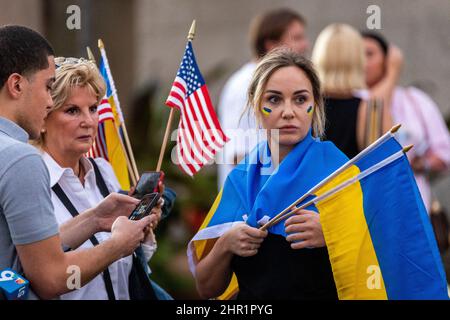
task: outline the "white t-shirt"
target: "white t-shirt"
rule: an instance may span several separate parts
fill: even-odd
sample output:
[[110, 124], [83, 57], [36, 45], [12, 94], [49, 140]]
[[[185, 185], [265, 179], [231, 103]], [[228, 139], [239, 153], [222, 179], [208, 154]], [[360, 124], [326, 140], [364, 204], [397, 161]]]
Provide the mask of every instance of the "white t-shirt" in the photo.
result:
[[[51, 188], [58, 183], [70, 200], [80, 214], [85, 211], [95, 206], [104, 199], [97, 186], [93, 167], [89, 160], [83, 158], [82, 161], [86, 174], [84, 187], [71, 168], [62, 168], [48, 153], [43, 153], [42, 157], [49, 171]], [[132, 263], [132, 256], [127, 256], [115, 262], [108, 267], [110, 274], [115, 296], [117, 300], [129, 300], [128, 283], [128, 278], [131, 271]], [[105, 286], [102, 274], [99, 274], [82, 288], [60, 296], [61, 300], [108, 300], [107, 292]], [[109, 163], [105, 160], [101, 158], [96, 158], [95, 160], [110, 192], [116, 192], [120, 189], [120, 185]], [[51, 196], [57, 221], [60, 225], [73, 218], [69, 212], [53, 191]], [[102, 242], [110, 238], [111, 233], [107, 232], [101, 232], [94, 235], [98, 241]], [[92, 248], [93, 244], [88, 240], [80, 246], [77, 250], [81, 249]]]
[[[216, 161], [218, 168], [218, 178], [219, 190], [223, 185], [226, 178], [235, 165], [229, 163], [234, 156], [238, 155], [242, 156], [250, 152], [256, 144], [256, 140], [251, 133], [247, 135], [244, 141], [243, 134], [249, 129], [256, 130], [257, 127], [254, 115], [246, 113], [240, 118], [247, 104], [247, 93], [250, 82], [257, 65], [255, 62], [248, 62], [230, 77], [223, 89], [218, 107], [220, 123], [225, 133], [230, 139], [225, 145], [222, 151], [217, 154]], [[244, 131], [235, 130], [240, 129]]]

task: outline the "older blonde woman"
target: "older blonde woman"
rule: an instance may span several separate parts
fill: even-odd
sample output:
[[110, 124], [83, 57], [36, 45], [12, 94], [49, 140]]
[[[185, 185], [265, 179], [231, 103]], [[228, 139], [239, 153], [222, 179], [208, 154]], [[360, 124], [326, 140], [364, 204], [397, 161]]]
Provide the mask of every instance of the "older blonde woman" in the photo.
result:
[[[112, 168], [106, 160], [99, 158], [90, 161], [84, 156], [91, 147], [93, 143], [97, 132], [98, 122], [97, 106], [105, 93], [105, 84], [96, 66], [91, 62], [83, 59], [67, 58], [55, 58], [56, 78], [51, 92], [54, 105], [49, 112], [42, 129], [40, 138], [37, 142], [43, 153], [43, 158], [49, 170], [52, 190], [52, 199], [57, 220], [60, 225], [71, 219], [79, 213], [97, 204], [109, 193], [120, 191], [120, 186]], [[61, 296], [62, 299], [81, 299], [100, 300], [130, 299], [129, 284], [129, 278], [132, 267], [132, 256], [126, 256], [109, 266], [102, 275], [96, 277], [82, 288]], [[106, 240], [110, 237], [110, 233], [103, 232], [95, 234], [93, 238], [80, 245], [81, 249], [91, 247]], [[151, 231], [142, 246], [148, 260], [151, 256], [155, 248]], [[160, 205], [154, 209], [155, 221], [161, 213]]]
[[276, 224], [264, 232], [258, 228], [292, 203], [314, 185], [345, 162], [348, 158], [331, 143], [318, 140], [323, 134], [325, 118], [320, 83], [310, 62], [292, 51], [281, 49], [270, 53], [260, 61], [253, 76], [248, 93], [249, 107], [267, 133], [265, 138], [229, 175], [201, 230], [197, 233], [189, 245], [188, 253], [191, 269], [194, 274], [198, 290], [204, 298], [219, 297], [226, 289], [233, 273], [237, 276], [239, 290], [238, 299], [338, 299], [326, 249], [319, 216], [313, 206], [282, 223]]

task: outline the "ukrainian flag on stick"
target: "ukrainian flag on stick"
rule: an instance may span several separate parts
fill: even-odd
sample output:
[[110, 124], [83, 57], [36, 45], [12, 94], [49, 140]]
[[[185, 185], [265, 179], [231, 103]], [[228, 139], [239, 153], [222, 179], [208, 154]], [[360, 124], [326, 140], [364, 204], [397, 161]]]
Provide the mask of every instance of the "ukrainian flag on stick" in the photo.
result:
[[[125, 142], [129, 143], [127, 138], [124, 119], [114, 82], [110, 69], [103, 42], [99, 39], [99, 47], [101, 55], [99, 70], [106, 84], [106, 92], [98, 108], [99, 118], [98, 133], [91, 149], [87, 154], [90, 157], [101, 157], [105, 159], [110, 163], [121, 186], [122, 190], [130, 190], [130, 178], [134, 186], [138, 177], [138, 173], [130, 145], [129, 150], [132, 161], [130, 159], [125, 146]], [[90, 54], [90, 59], [94, 61], [93, 55], [88, 47], [88, 54]]]
[[[301, 208], [314, 204], [319, 213], [339, 298], [345, 299], [448, 299], [447, 285], [444, 270], [430, 221], [405, 153], [410, 148], [404, 148], [398, 143], [393, 134], [389, 132], [316, 186], [308, 195], [315, 195], [313, 199], [299, 204]], [[280, 221], [293, 214], [292, 211], [282, 217]]]
[[[262, 228], [281, 235], [284, 229], [280, 222], [303, 208], [313, 209], [319, 213], [339, 299], [448, 299], [447, 286], [444, 271], [431, 224], [405, 153], [408, 149], [401, 146], [394, 136], [397, 126], [376, 141], [350, 161], [334, 161], [341, 164], [333, 168], [333, 160], [340, 157], [329, 148], [318, 148], [318, 144], [307, 144], [303, 160], [297, 164], [296, 159], [302, 158], [301, 143], [281, 163], [279, 173], [286, 177], [284, 184], [273, 174], [268, 181], [290, 187], [285, 189], [273, 188], [269, 190], [286, 190], [283, 194], [260, 192], [257, 196], [265, 203], [258, 203], [261, 207], [276, 208], [276, 203], [289, 201], [290, 205], [278, 214], [268, 213], [272, 218]], [[247, 196], [252, 198], [256, 188], [242, 188], [241, 178], [232, 181], [236, 188], [225, 189], [218, 196], [199, 231], [188, 246], [188, 256], [192, 272], [195, 265], [213, 246], [217, 237], [237, 223], [242, 223], [239, 214], [252, 211], [242, 206], [243, 202], [232, 200]], [[296, 179], [292, 180], [285, 169], [286, 161], [292, 162], [288, 168], [292, 174], [297, 166], [305, 166], [302, 180]], [[234, 278], [222, 298], [228, 298], [239, 290]], [[322, 158], [322, 167], [333, 170], [321, 178], [316, 164]], [[305, 184], [301, 189], [305, 174], [312, 175], [309, 180], [316, 180], [311, 185]], [[236, 215], [235, 219], [227, 219], [226, 215]], [[245, 220], [248, 224], [252, 214]], [[235, 168], [234, 175], [239, 173]], [[225, 206], [227, 210], [220, 210]], [[227, 199], [225, 204], [222, 198]]]
[[123, 147], [123, 141], [121, 136], [119, 135], [120, 131], [117, 129], [122, 121], [123, 117], [117, 108], [114, 98], [113, 91], [103, 55], [100, 64], [99, 69], [106, 83], [107, 89], [105, 98], [111, 107], [114, 118], [113, 120], [105, 121], [103, 124], [103, 128], [109, 161], [123, 190], [129, 190], [130, 186], [129, 173], [127, 165], [127, 156]]
[[340, 299], [448, 299], [447, 285], [441, 260], [433, 231], [424, 205], [407, 158], [402, 147], [392, 135], [382, 142], [334, 179], [326, 184], [316, 192], [317, 197], [314, 202], [321, 215], [321, 222], [338, 293]]

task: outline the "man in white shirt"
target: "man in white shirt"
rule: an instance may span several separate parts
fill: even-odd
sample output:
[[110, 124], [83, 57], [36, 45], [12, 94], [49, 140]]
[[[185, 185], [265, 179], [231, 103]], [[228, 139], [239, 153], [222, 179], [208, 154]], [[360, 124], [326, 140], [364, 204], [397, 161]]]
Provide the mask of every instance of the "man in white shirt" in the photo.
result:
[[223, 89], [218, 108], [221, 125], [230, 140], [225, 146], [222, 152], [217, 155], [219, 189], [222, 187], [229, 173], [240, 160], [253, 149], [257, 141], [256, 129], [258, 128], [253, 114], [244, 111], [247, 104], [247, 90], [254, 71], [260, 58], [273, 49], [282, 46], [286, 46], [299, 53], [305, 53], [309, 46], [308, 40], [305, 31], [306, 22], [302, 16], [293, 10], [284, 8], [269, 11], [256, 17], [252, 22], [250, 33], [251, 43], [254, 56], [252, 61], [248, 62], [229, 78]]

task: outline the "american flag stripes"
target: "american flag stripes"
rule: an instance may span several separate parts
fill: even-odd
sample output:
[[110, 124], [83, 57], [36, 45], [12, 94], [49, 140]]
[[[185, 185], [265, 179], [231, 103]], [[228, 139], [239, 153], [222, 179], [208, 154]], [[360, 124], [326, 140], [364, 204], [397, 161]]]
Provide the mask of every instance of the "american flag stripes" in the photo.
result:
[[110, 104], [106, 96], [101, 100], [97, 110], [99, 116], [99, 120], [97, 134], [93, 144], [91, 148], [87, 154], [88, 157], [96, 158], [101, 157], [109, 161], [107, 146], [105, 135], [104, 121], [109, 120], [114, 121], [114, 115]]
[[113, 111], [107, 97], [105, 96], [101, 101], [97, 109], [97, 110], [99, 117], [99, 123], [101, 123], [106, 120], [114, 120], [114, 116]]
[[214, 158], [214, 154], [222, 148], [229, 139], [225, 135], [222, 130], [213, 106], [204, 80], [197, 65], [193, 50], [191, 41], [188, 41], [184, 55], [181, 64], [165, 105], [179, 109], [181, 114], [177, 136], [177, 153], [179, 165], [184, 172], [191, 176], [197, 172], [208, 162]]

